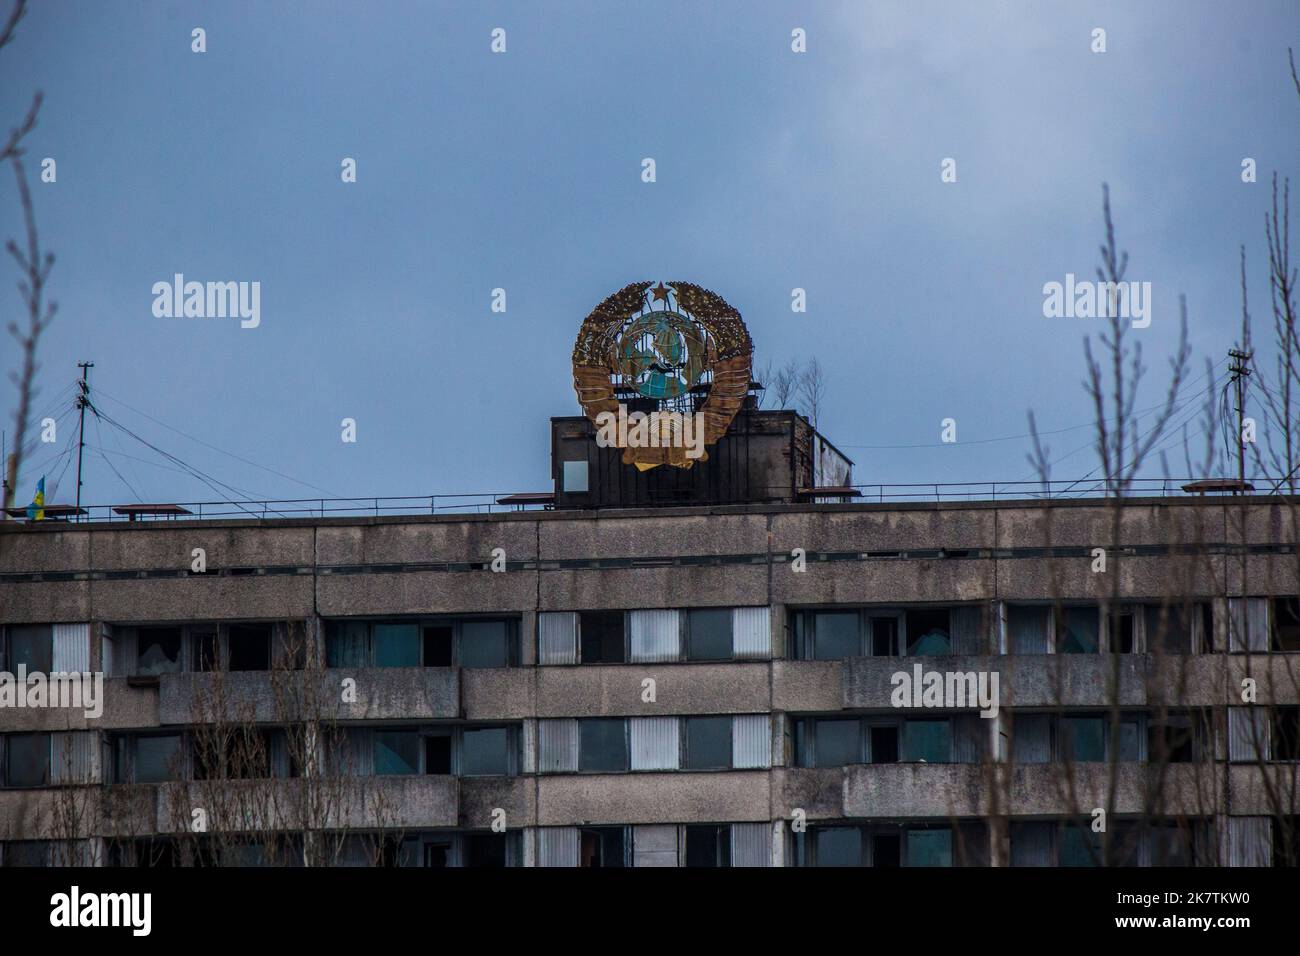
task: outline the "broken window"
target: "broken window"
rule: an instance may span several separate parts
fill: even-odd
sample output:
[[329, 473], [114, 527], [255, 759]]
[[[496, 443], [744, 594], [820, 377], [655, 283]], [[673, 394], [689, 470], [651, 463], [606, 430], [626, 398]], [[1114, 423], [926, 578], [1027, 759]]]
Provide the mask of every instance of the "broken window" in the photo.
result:
[[817, 660], [838, 660], [861, 655], [860, 615], [855, 612], [818, 612], [813, 615], [813, 637], [814, 651], [813, 658]]
[[423, 654], [423, 666], [428, 667], [453, 667], [453, 636], [454, 630], [451, 625], [425, 625], [422, 630]]
[[1272, 759], [1279, 761], [1293, 761], [1300, 760], [1300, 706], [1274, 706], [1272, 710]]
[[899, 733], [897, 725], [879, 725], [870, 727], [870, 761], [875, 764], [894, 763], [898, 762], [899, 756]]
[[1300, 600], [1292, 597], [1274, 599], [1272, 611], [1272, 650], [1280, 652], [1291, 652], [1300, 651]]
[[685, 829], [686, 867], [730, 867], [730, 827], [726, 825], [687, 825]]
[[143, 675], [154, 675], [177, 672], [181, 670], [182, 627], [142, 627], [137, 630], [138, 663], [136, 673]]
[[1131, 609], [1121, 609], [1111, 617], [1110, 651], [1114, 653], [1131, 654], [1137, 650], [1136, 644], [1135, 615]]
[[871, 655], [878, 657], [891, 657], [900, 656], [899, 627], [899, 621], [897, 617], [889, 617], [871, 616], [870, 620], [871, 630]]
[[424, 738], [425, 752], [425, 774], [450, 775], [452, 771], [452, 738], [450, 733], [430, 734]]
[[201, 672], [211, 672], [221, 669], [221, 655], [219, 633], [218, 629], [215, 625], [192, 628], [192, 648], [193, 670]]
[[39, 787], [48, 786], [50, 782], [51, 738], [48, 733], [10, 734], [5, 739], [5, 785], [9, 787]]
[[469, 776], [504, 776], [510, 773], [510, 733], [507, 727], [489, 727], [485, 728], [463, 728], [461, 735], [461, 774]]
[[581, 663], [622, 663], [626, 661], [624, 629], [624, 614], [620, 611], [594, 611], [580, 613]]
[[1105, 720], [1100, 717], [1063, 717], [1060, 722], [1060, 735], [1061, 757], [1062, 761], [1087, 762], [1101, 762], [1105, 760]]
[[490, 833], [486, 834], [469, 834], [462, 837], [462, 844], [465, 866], [479, 868], [504, 868], [507, 864], [507, 835], [503, 833]]
[[372, 631], [374, 667], [419, 667], [421, 662], [422, 640], [419, 627], [416, 623], [375, 623]]
[[1057, 641], [1057, 653], [1097, 653], [1099, 649], [1099, 613], [1096, 607], [1079, 607], [1060, 608], [1057, 615], [1058, 630]]
[[952, 867], [952, 834], [949, 828], [934, 828], [932, 829], [909, 829], [906, 835], [906, 854], [905, 865], [909, 867]]
[[688, 660], [707, 661], [730, 660], [733, 656], [732, 613], [730, 608], [712, 609], [691, 609], [687, 615], [687, 656]]
[[8, 641], [8, 672], [16, 673], [19, 666], [23, 666], [29, 674], [37, 672], [47, 674], [52, 671], [53, 649], [53, 629], [51, 625], [18, 625], [5, 628]]
[[422, 856], [423, 866], [427, 868], [448, 868], [450, 864], [452, 848], [450, 840], [443, 842], [429, 842], [424, 844]]
[[872, 866], [883, 868], [897, 868], [902, 866], [902, 842], [901, 835], [897, 833], [876, 833], [871, 835]]
[[951, 650], [949, 612], [945, 609], [920, 609], [907, 611], [907, 655], [912, 656], [928, 656], [949, 654]]
[[579, 833], [579, 868], [621, 868], [627, 866], [627, 849], [626, 830], [622, 827], [582, 828]]
[[1192, 628], [1195, 613], [1200, 613], [1200, 605], [1182, 606], [1177, 607], [1151, 604], [1143, 608], [1147, 650], [1172, 655], [1188, 654], [1193, 652]]
[[229, 652], [229, 662], [228, 666], [230, 671], [263, 671], [270, 670], [272, 661], [271, 646], [273, 626], [269, 624], [254, 624], [252, 625], [231, 625], [228, 630]]
[[579, 757], [579, 770], [589, 772], [620, 772], [628, 770], [628, 749], [626, 721], [622, 719], [585, 719], [579, 721], [580, 742]]
[[725, 769], [731, 767], [732, 719], [728, 716], [716, 717], [686, 717], [686, 743], [684, 768], [689, 769]]
[[375, 730], [374, 735], [374, 772], [379, 775], [406, 775], [419, 773], [420, 749], [420, 734], [414, 731]]
[[1204, 739], [1201, 734], [1201, 720], [1190, 715], [1168, 714], [1162, 722], [1155, 719], [1149, 720], [1148, 735], [1148, 752], [1150, 760], [1157, 763], [1178, 763], [1193, 762], [1199, 759], [1200, 741]]
[[911, 762], [946, 763], [951, 761], [951, 731], [949, 719], [939, 719], [937, 720], [905, 720], [904, 725], [904, 760]]

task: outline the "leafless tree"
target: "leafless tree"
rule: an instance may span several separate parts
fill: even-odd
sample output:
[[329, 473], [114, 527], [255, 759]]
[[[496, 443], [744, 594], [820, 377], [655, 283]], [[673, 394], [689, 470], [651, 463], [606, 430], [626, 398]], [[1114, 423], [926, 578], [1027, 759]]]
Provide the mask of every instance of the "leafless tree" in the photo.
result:
[[[32, 200], [23, 165], [24, 139], [36, 126], [43, 95], [37, 92], [25, 117], [10, 133], [0, 150], [0, 162], [9, 161], [14, 172], [25, 229], [25, 248], [10, 240], [5, 247], [18, 264], [21, 277], [18, 284], [25, 308], [25, 323], [11, 321], [6, 328], [18, 345], [21, 357], [20, 368], [9, 375], [19, 390], [14, 425], [14, 451], [5, 465], [3, 502], [5, 509], [12, 508], [21, 461], [25, 452], [26, 430], [35, 393], [36, 351], [40, 337], [53, 319], [56, 308], [55, 303], [46, 301], [46, 287], [55, 257], [49, 252], [42, 253]], [[26, 12], [26, 0], [16, 0], [13, 9], [0, 32], [0, 50], [12, 41], [17, 26]]]
[[805, 413], [815, 430], [818, 426], [820, 410], [824, 403], [826, 392], [826, 377], [825, 372], [818, 359], [813, 355], [798, 373], [797, 382], [797, 393]]

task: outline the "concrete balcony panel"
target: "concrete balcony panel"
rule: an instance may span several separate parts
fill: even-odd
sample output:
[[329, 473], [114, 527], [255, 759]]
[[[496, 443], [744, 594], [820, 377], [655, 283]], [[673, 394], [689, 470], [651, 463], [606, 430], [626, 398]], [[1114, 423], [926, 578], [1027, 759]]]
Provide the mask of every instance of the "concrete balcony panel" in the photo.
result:
[[595, 556], [624, 557], [667, 557], [712, 555], [765, 554], [767, 549], [767, 517], [763, 515], [728, 514], [694, 514], [667, 516], [606, 517], [597, 519], [576, 518], [538, 522], [543, 560], [589, 559]]
[[835, 711], [844, 706], [846, 663], [841, 661], [782, 661], [772, 662], [772, 710], [797, 713]]
[[964, 602], [990, 600], [995, 596], [995, 563], [990, 559], [955, 559], [950, 559], [821, 561], [809, 559], [806, 572], [795, 572], [789, 562], [774, 567], [772, 574], [772, 601], [794, 607], [824, 604], [885, 604], [927, 602]]
[[843, 769], [843, 813], [848, 818], [874, 817], [889, 818], [940, 817], [966, 817], [979, 815], [984, 808], [988, 789], [988, 769], [978, 764], [895, 763], [851, 766]]
[[47, 581], [43, 582], [0, 584], [3, 594], [3, 623], [11, 624], [85, 621], [91, 618], [92, 599], [91, 581]]
[[[646, 716], [742, 713], [765, 713], [769, 711], [768, 664], [733, 662], [712, 664], [696, 663], [675, 663], [624, 665], [547, 666], [537, 668], [537, 716], [542, 717]], [[655, 680], [656, 700], [652, 703], [644, 702], [642, 681], [648, 678]]]
[[544, 775], [537, 778], [538, 795], [537, 822], [539, 826], [656, 823], [669, 820], [681, 823], [770, 820], [768, 771], [712, 772]]
[[461, 694], [463, 715], [466, 720], [515, 720], [532, 717], [536, 714], [536, 692], [538, 667], [515, 668], [469, 668], [460, 670]]
[[487, 829], [491, 827], [497, 810], [503, 811], [505, 826], [510, 830], [536, 825], [536, 790], [534, 779], [530, 777], [461, 777], [460, 782], [459, 826], [469, 829]]
[[601, 609], [752, 606], [768, 604], [767, 569], [765, 564], [706, 566], [671, 566], [619, 569], [561, 570], [541, 572], [540, 592], [541, 610], [594, 610]]
[[251, 575], [236, 576], [203, 576], [104, 581], [96, 581], [91, 584], [95, 619], [119, 624], [179, 621], [227, 620], [305, 619], [313, 614], [311, 575]]
[[432, 571], [367, 574], [320, 574], [316, 579], [318, 613], [324, 617], [371, 615], [478, 613], [517, 613], [535, 608], [537, 583], [533, 572], [511, 571], [500, 573], [484, 571]]
[[536, 556], [536, 529], [533, 521], [469, 516], [459, 516], [455, 519], [439, 519], [424, 521], [378, 519], [375, 523], [343, 526], [320, 526], [316, 540], [316, 560], [322, 565], [400, 564], [431, 562], [490, 562], [494, 548], [505, 550], [507, 562], [533, 560]]
[[41, 708], [0, 708], [0, 732], [44, 732], [149, 728], [159, 726], [159, 692], [153, 687], [129, 687], [125, 678], [105, 678], [103, 682], [102, 713], [98, 718], [86, 716], [84, 708], [45, 707]]
[[963, 550], [993, 547], [996, 514], [993, 509], [919, 508], [896, 505], [872, 510], [795, 512], [775, 514], [772, 519], [773, 551], [788, 555], [795, 547], [807, 551], [850, 552], [945, 549]]
[[796, 810], [803, 810], [808, 820], [831, 820], [844, 818], [844, 768], [791, 768], [775, 768], [773, 776], [774, 813], [786, 820], [792, 819]]
[[[453, 668], [368, 668], [360, 669], [333, 669], [311, 674], [304, 671], [255, 671], [165, 674], [159, 680], [159, 716], [163, 724], [205, 723], [217, 719], [271, 723], [305, 719], [336, 720], [384, 719], [389, 720], [456, 719], [459, 715], [459, 673]], [[343, 702], [343, 680], [355, 680], [356, 702]]]
[[1206, 764], [1168, 764], [1163, 767], [1133, 762], [1109, 763], [1098, 762], [1069, 764], [1062, 763], [1005, 765], [998, 768], [1001, 803], [1012, 816], [1090, 815], [1095, 808], [1111, 808], [1117, 814], [1169, 814], [1204, 815], [1214, 812], [1221, 787], [1222, 767]]
[[1233, 764], [1229, 766], [1228, 781], [1229, 794], [1227, 805], [1233, 815], [1275, 816], [1300, 814], [1300, 763], [1286, 763], [1250, 764]]

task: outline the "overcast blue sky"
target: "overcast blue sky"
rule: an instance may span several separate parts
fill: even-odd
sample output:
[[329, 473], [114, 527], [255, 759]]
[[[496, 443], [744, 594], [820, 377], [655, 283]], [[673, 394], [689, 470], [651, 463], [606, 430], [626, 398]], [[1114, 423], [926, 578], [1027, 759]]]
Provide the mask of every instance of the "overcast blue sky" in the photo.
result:
[[[1136, 333], [1154, 370], [1140, 408], [1157, 403], [1165, 358], [1176, 340], [1178, 293], [1187, 295], [1196, 376], [1232, 344], [1238, 323], [1237, 247], [1247, 244], [1257, 327], [1267, 323], [1263, 226], [1272, 172], [1300, 175], [1300, 104], [1287, 71], [1286, 45], [1300, 46], [1297, 1], [1093, 3], [741, 2], [549, 3], [38, 2], [0, 57], [0, 125], [15, 123], [38, 88], [46, 99], [28, 160], [56, 159], [57, 183], [34, 185], [41, 238], [58, 256], [50, 287], [60, 312], [41, 345], [41, 415], [90, 358], [102, 408], [153, 444], [258, 497], [307, 497], [321, 492], [220, 454], [129, 409], [327, 492], [350, 496], [548, 489], [549, 416], [579, 413], [568, 362], [580, 320], [607, 294], [636, 279], [687, 279], [717, 290], [742, 312], [754, 339], [756, 365], [818, 355], [829, 377], [822, 430], [855, 460], [857, 482], [1013, 480], [1029, 477], [1026, 441], [986, 441], [1025, 433], [1028, 408], [1049, 431], [1088, 422], [1081, 341], [1100, 321], [1043, 317], [1043, 283], [1093, 275], [1101, 232], [1101, 183], [1109, 182], [1120, 243], [1131, 255], [1129, 279], [1152, 282], [1152, 325]], [[88, 424], [88, 443], [105, 448], [130, 490], [96, 451], [88, 460], [85, 501], [210, 500], [214, 493], [128, 438]], [[151, 286], [179, 271], [189, 279], [261, 282], [261, 324], [154, 317]], [[72, 499], [72, 468], [56, 489], [67, 431], [28, 461], [18, 498], [46, 471], [52, 500]], [[1096, 465], [1086, 428], [1051, 436], [1056, 477], [1077, 477]], [[13, 178], [0, 175], [0, 237], [21, 235]], [[18, 315], [17, 270], [0, 264], [3, 316]], [[16, 390], [3, 382], [0, 410], [11, 436]], [[943, 418], [957, 419], [958, 443], [938, 445]], [[341, 158], [357, 158], [358, 183], [340, 181]], [[1259, 183], [1241, 183], [1242, 158], [1257, 160]], [[490, 311], [492, 288], [507, 289], [508, 312]], [[790, 311], [792, 288], [807, 289], [808, 312]], [[657, 183], [641, 182], [641, 158], [656, 158]], [[342, 418], [357, 420], [358, 442], [340, 441]], [[489, 51], [494, 27], [507, 30], [507, 53]], [[191, 53], [192, 28], [206, 29], [207, 53]], [[940, 182], [943, 158], [957, 160], [957, 183]], [[793, 28], [807, 30], [807, 53], [791, 52]], [[1093, 28], [1107, 30], [1105, 54], [1090, 52]], [[16, 350], [5, 340], [0, 365], [14, 367]]]

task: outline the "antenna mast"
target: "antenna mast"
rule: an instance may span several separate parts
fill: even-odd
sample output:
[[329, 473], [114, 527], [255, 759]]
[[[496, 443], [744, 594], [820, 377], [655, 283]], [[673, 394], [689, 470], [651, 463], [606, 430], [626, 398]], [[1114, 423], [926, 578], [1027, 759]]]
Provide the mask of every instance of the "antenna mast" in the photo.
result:
[[82, 371], [82, 376], [79, 382], [79, 393], [76, 400], [76, 406], [79, 410], [80, 416], [77, 478], [76, 495], [77, 520], [80, 520], [80, 512], [82, 481], [82, 463], [84, 448], [84, 421], [85, 409], [89, 405], [88, 396], [88, 369], [94, 367], [94, 362], [82, 362], [77, 365]]

